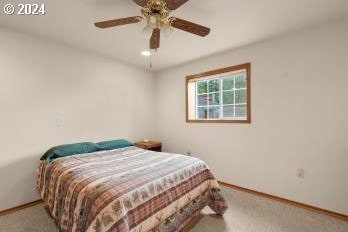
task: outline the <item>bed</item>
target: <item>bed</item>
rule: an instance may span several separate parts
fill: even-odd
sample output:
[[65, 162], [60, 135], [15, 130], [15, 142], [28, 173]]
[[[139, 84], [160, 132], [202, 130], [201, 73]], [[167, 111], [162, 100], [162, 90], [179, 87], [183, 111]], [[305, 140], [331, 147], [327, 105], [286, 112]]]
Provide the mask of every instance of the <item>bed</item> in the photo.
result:
[[47, 205], [49, 212], [62, 232], [131, 232], [144, 232], [148, 231], [169, 232], [182, 231], [200, 212], [207, 205], [219, 215], [223, 215], [227, 208], [227, 204], [223, 197], [218, 184], [211, 172], [205, 163], [199, 159], [183, 155], [149, 151], [133, 146], [107, 151], [102, 151], [59, 158], [51, 162], [41, 161], [38, 170], [37, 190]]

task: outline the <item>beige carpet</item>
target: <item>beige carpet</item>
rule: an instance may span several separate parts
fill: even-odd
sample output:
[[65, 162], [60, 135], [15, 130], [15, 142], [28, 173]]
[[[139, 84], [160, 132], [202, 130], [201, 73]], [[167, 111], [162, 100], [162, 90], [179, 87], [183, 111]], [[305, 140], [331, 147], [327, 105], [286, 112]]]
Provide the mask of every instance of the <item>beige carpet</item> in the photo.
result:
[[[223, 218], [216, 217], [208, 208], [203, 211], [203, 217], [194, 228], [191, 232], [348, 232], [348, 222], [326, 216], [302, 209], [246, 193], [224, 188], [224, 195], [229, 204], [229, 208]], [[54, 223], [49, 217], [44, 209], [44, 204], [22, 210], [12, 214], [0, 217], [0, 232], [58, 232]]]

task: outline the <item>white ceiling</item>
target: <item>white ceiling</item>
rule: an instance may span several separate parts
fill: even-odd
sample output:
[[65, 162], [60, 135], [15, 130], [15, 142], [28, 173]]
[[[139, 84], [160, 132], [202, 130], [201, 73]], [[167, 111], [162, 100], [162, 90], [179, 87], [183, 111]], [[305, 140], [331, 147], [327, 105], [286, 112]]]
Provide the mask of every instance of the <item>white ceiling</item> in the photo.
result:
[[[348, 0], [191, 0], [172, 13], [172, 15], [204, 25], [211, 28], [211, 34], [204, 38], [196, 36], [177, 30], [168, 38], [162, 37], [160, 50], [153, 57], [153, 70], [157, 71], [199, 58], [231, 49], [317, 24], [343, 17], [348, 16]], [[139, 8], [130, 0], [10, 0], [12, 4], [24, 3], [45, 3], [47, 12], [45, 16], [8, 16], [0, 12], [0, 25], [5, 27], [44, 37], [73, 46], [91, 51], [144, 68], [149, 68], [148, 58], [140, 56], [141, 51], [148, 49], [148, 42], [140, 32], [144, 24], [135, 24], [108, 29], [99, 29], [94, 27], [94, 22], [111, 19], [139, 15]]]

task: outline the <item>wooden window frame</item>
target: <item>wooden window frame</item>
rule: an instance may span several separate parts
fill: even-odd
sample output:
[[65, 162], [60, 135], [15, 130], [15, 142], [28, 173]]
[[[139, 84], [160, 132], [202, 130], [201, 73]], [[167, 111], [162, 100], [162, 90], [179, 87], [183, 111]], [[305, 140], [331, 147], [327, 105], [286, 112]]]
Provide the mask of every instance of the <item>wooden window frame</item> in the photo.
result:
[[[237, 123], [250, 124], [251, 122], [251, 90], [250, 75], [251, 63], [246, 63], [233, 66], [218, 69], [197, 74], [186, 76], [185, 86], [186, 94], [186, 122], [189, 123]], [[189, 119], [189, 111], [188, 106], [189, 108], [188, 100], [189, 102], [188, 86], [189, 82], [193, 79], [205, 78], [209, 78], [209, 76], [213, 76], [231, 72], [238, 71], [239, 70], [246, 70], [246, 76], [247, 84], [246, 82], [247, 92], [247, 103], [246, 101], [247, 107], [247, 112], [246, 119], [244, 120], [223, 120], [225, 119], [215, 120]]]

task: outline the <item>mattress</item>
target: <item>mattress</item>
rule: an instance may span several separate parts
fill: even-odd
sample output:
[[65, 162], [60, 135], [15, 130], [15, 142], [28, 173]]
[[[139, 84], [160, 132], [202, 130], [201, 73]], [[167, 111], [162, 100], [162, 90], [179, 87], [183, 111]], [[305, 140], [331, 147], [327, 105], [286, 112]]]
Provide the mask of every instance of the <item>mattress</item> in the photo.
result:
[[207, 205], [218, 214], [222, 216], [228, 207], [222, 195], [221, 190], [211, 171], [203, 161], [199, 159], [183, 155], [149, 151], [132, 146], [125, 148], [72, 156], [57, 159], [51, 163], [41, 161], [38, 171], [37, 189], [42, 198], [46, 202], [48, 210], [62, 232], [80, 232], [84, 231], [91, 232], [135, 232], [158, 231], [173, 232], [180, 231]]

